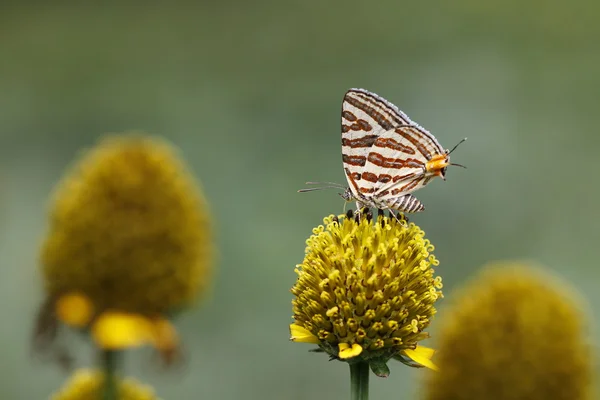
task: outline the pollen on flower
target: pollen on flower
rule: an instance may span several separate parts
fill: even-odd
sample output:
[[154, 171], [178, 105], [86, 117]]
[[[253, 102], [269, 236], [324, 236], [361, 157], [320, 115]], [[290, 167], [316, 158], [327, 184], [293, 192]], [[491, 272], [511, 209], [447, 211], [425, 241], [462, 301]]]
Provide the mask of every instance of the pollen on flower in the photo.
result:
[[[77, 370], [66, 384], [57, 392], [50, 397], [50, 400], [103, 400], [103, 395], [104, 376], [100, 371], [88, 370]], [[127, 378], [119, 381], [117, 387], [119, 399], [124, 400], [159, 400], [151, 386], [142, 384], [131, 378]]]
[[440, 319], [439, 344], [439, 356], [435, 359], [442, 373], [428, 374], [424, 383], [425, 398], [431, 400], [460, 399], [531, 399], [580, 400], [592, 398], [593, 357], [591, 345], [587, 340], [587, 322], [577, 295], [562, 281], [540, 268], [526, 264], [505, 262], [490, 265], [454, 295], [453, 302]]
[[433, 247], [424, 237], [424, 232], [412, 223], [379, 215], [377, 219], [356, 217], [350, 212], [347, 216], [329, 216], [324, 219], [324, 225], [315, 228], [312, 235], [307, 241], [304, 261], [295, 268], [298, 278], [291, 291], [295, 297], [292, 302], [295, 322], [291, 325], [300, 327], [305, 331], [304, 335], [318, 339], [318, 346], [332, 357], [353, 362], [358, 359], [376, 363], [386, 362], [397, 355], [405, 363], [405, 349], [415, 349], [419, 341], [428, 337], [426, 330], [436, 310], [433, 303], [441, 296], [441, 278], [434, 275], [433, 265], [437, 265], [437, 260], [430, 252]]

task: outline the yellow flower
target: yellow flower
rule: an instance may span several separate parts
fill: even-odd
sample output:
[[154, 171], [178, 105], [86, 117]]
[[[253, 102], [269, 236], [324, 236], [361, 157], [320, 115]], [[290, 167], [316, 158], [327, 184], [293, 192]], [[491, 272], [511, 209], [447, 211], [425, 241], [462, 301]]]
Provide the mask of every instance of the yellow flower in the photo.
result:
[[463, 399], [538, 399], [569, 400], [590, 399], [592, 391], [592, 360], [590, 344], [586, 340], [584, 331], [585, 319], [580, 305], [565, 283], [541, 269], [518, 263], [497, 263], [489, 266], [455, 295], [454, 300], [441, 319], [439, 354], [436, 360], [440, 368], [440, 373], [428, 375], [424, 386], [425, 398], [430, 400]]
[[436, 369], [431, 360], [432, 352], [417, 343], [429, 336], [425, 331], [436, 311], [434, 304], [442, 295], [441, 277], [435, 277], [433, 267], [439, 263], [431, 253], [433, 247], [420, 228], [413, 224], [380, 215], [376, 222], [369, 218], [354, 219], [351, 212], [346, 216], [324, 218], [324, 225], [314, 229], [313, 234], [307, 241], [304, 261], [296, 269], [298, 278], [292, 290], [296, 298], [292, 301], [295, 322], [290, 326], [291, 340], [299, 342], [315, 343], [332, 357], [353, 363], [367, 361], [375, 371], [374, 365], [384, 365], [391, 357], [413, 366], [424, 366]]
[[[109, 348], [126, 343], [164, 343], [156, 337], [156, 321], [161, 321], [158, 326], [165, 327], [163, 317], [188, 305], [207, 288], [210, 281], [213, 248], [208, 209], [200, 188], [179, 158], [175, 149], [162, 140], [140, 134], [125, 134], [105, 137], [93, 148], [85, 153], [56, 188], [50, 211], [49, 230], [43, 243], [40, 259], [47, 298], [38, 322], [38, 335], [52, 331], [50, 313], [71, 327], [86, 328], [97, 322], [120, 327], [113, 332], [122, 332], [122, 338], [100, 334], [103, 346]], [[101, 325], [94, 332], [107, 332]]]
[[[64, 387], [50, 397], [50, 400], [103, 400], [102, 393], [104, 382], [104, 376], [100, 371], [84, 370], [77, 370]], [[159, 400], [150, 386], [143, 385], [131, 378], [127, 378], [118, 382], [117, 390], [120, 400]]]

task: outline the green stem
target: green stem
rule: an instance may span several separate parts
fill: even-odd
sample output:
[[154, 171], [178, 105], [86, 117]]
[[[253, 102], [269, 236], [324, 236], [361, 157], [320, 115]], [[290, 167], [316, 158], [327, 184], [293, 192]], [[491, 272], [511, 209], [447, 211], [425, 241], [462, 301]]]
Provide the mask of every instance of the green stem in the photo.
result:
[[351, 383], [351, 400], [368, 400], [369, 394], [369, 364], [365, 362], [359, 362], [350, 364]]
[[101, 360], [105, 378], [103, 390], [102, 400], [118, 400], [118, 393], [117, 372], [119, 361], [119, 353], [115, 351], [105, 350], [102, 353], [102, 360]]

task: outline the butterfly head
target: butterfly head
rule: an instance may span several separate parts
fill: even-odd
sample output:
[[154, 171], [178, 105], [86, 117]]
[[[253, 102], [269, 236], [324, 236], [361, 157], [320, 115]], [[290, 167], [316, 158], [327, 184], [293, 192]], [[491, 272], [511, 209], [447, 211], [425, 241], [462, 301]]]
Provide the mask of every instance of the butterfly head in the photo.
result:
[[426, 172], [430, 175], [437, 176], [445, 180], [445, 176], [447, 168], [450, 164], [450, 160], [449, 153], [443, 154], [437, 154], [432, 157], [426, 164], [425, 169], [426, 167]]
[[460, 164], [452, 163], [450, 161], [450, 154], [462, 143], [468, 139], [464, 138], [450, 150], [446, 150], [443, 154], [437, 154], [432, 157], [426, 164], [426, 171], [429, 175], [433, 176], [437, 176], [445, 180], [445, 178], [447, 167], [451, 165], [466, 168], [466, 167]]
[[350, 202], [355, 200], [355, 198], [350, 188], [345, 188], [344, 192], [339, 194], [346, 202]]

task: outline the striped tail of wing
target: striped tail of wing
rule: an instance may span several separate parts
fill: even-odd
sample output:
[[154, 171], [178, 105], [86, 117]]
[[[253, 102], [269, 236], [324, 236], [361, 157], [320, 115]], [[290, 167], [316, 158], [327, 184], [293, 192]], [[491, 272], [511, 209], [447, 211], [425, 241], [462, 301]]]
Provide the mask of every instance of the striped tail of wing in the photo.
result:
[[395, 210], [406, 213], [415, 213], [423, 211], [425, 208], [424, 206], [417, 198], [410, 194], [407, 194], [402, 196], [391, 199], [389, 203], [388, 202], [388, 207]]

